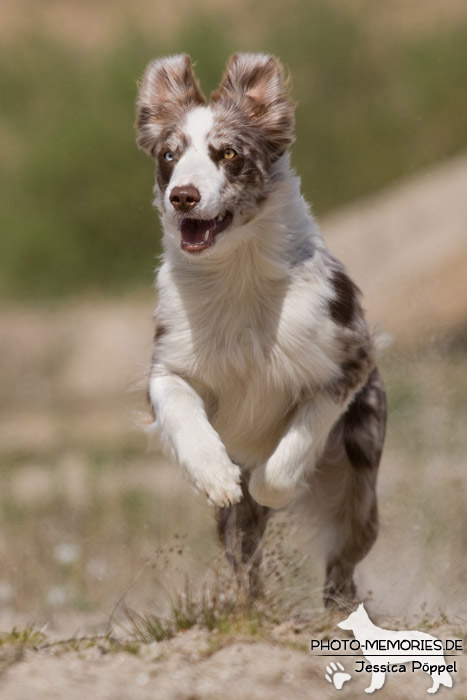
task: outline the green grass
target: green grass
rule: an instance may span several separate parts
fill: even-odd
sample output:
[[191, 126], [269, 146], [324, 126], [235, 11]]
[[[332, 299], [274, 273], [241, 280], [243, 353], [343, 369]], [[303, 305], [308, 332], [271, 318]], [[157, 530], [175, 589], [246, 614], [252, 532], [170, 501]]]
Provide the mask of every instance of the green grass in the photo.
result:
[[4, 646], [11, 646], [11, 645], [22, 648], [33, 648], [39, 645], [44, 641], [45, 637], [43, 633], [31, 626], [27, 626], [23, 628], [14, 627], [10, 632], [0, 634], [0, 649]]
[[222, 562], [218, 561], [210, 572], [209, 582], [200, 586], [193, 583], [190, 576], [186, 574], [182, 585], [171, 590], [161, 588], [169, 604], [167, 614], [161, 615], [151, 612], [139, 613], [127, 606], [123, 600], [119, 606], [120, 625], [134, 638], [144, 643], [169, 639], [196, 626], [203, 629], [220, 634], [224, 637], [259, 637], [266, 634], [273, 626], [289, 618], [289, 608], [278, 604], [277, 592], [279, 584], [277, 580], [267, 590], [265, 596], [255, 601], [249, 600], [247, 593], [235, 579], [230, 571], [226, 572]]
[[[463, 116], [466, 112], [465, 67], [467, 63], [467, 27], [461, 25], [418, 36], [389, 34], [382, 40], [368, 31], [365, 16], [330, 3], [298, 0], [287, 13], [261, 3], [245, 7], [239, 15], [225, 7], [207, 15], [195, 10], [171, 39], [155, 26], [150, 40], [134, 20], [124, 35], [116, 35], [110, 46], [99, 52], [81, 52], [37, 27], [34, 34], [23, 34], [3, 43], [0, 53], [0, 138], [5, 147], [0, 164], [0, 293], [7, 298], [52, 298], [84, 291], [119, 293], [138, 286], [149, 287], [159, 251], [157, 217], [150, 207], [154, 165], [135, 149], [133, 126], [136, 82], [150, 58], [187, 50], [197, 63], [197, 70], [206, 92], [216, 86], [228, 55], [235, 50], [271, 51], [279, 55], [291, 71], [297, 101], [297, 143], [292, 159], [303, 180], [303, 188], [318, 214], [373, 191], [410, 173], [465, 149], [467, 141]], [[246, 38], [245, 25], [251, 28]]]

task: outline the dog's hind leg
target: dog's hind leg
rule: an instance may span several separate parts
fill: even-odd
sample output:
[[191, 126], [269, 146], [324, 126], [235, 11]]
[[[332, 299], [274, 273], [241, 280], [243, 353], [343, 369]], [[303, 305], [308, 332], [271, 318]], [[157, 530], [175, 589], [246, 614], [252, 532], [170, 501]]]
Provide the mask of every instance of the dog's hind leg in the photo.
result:
[[325, 606], [344, 605], [354, 600], [356, 592], [353, 576], [355, 566], [369, 551], [377, 537], [378, 523], [376, 492], [376, 478], [384, 440], [386, 419], [386, 405], [384, 387], [378, 371], [374, 369], [365, 385], [358, 393], [330, 434], [326, 449], [318, 466], [316, 477], [317, 506], [320, 512], [320, 530], [322, 534], [326, 560], [326, 577], [324, 591]]
[[248, 491], [247, 483], [242, 481], [243, 498], [238, 504], [217, 510], [217, 523], [219, 536], [225, 548], [226, 556], [234, 571], [241, 591], [247, 601], [257, 598], [261, 590], [259, 571], [262, 558], [260, 543], [266, 528], [270, 512], [269, 508], [260, 505], [253, 500]]

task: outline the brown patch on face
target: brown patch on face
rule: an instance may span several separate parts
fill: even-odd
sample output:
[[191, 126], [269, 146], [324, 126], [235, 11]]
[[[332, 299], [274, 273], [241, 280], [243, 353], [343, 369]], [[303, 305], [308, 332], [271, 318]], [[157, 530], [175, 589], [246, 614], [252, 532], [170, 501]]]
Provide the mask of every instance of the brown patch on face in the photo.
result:
[[[187, 146], [186, 139], [182, 133], [172, 132], [168, 129], [161, 134], [159, 141], [160, 145], [155, 148], [155, 152], [157, 167], [157, 182], [161, 191], [164, 191], [168, 184], [177, 161]], [[172, 160], [168, 160], [165, 155], [169, 153], [172, 154]]]
[[[155, 153], [157, 166], [157, 183], [161, 192], [164, 192], [171, 178], [175, 165], [185, 150], [188, 146], [188, 141], [182, 131], [176, 128], [169, 127], [162, 132], [159, 142], [155, 149]], [[167, 153], [172, 153], [172, 161], [166, 158]]]
[[[258, 129], [252, 125], [239, 108], [220, 101], [211, 106], [214, 118], [214, 124], [209, 136], [209, 155], [218, 168], [222, 169], [225, 179], [222, 195], [226, 210], [235, 210], [237, 221], [245, 223], [253, 219], [257, 214], [262, 202], [267, 198], [270, 174], [270, 156]], [[222, 157], [226, 148], [233, 148], [237, 155], [230, 160]]]
[[343, 270], [338, 269], [333, 271], [331, 279], [335, 294], [335, 297], [329, 303], [329, 309], [332, 319], [337, 323], [343, 326], [350, 326], [353, 322], [356, 310], [358, 289], [355, 285]]
[[220, 86], [211, 96], [212, 105], [221, 104], [226, 112], [242, 114], [242, 124], [250, 124], [256, 131], [256, 136], [267, 150], [271, 162], [282, 156], [293, 141], [294, 115], [295, 106], [289, 95], [288, 82], [284, 78], [282, 66], [275, 57], [262, 54], [233, 54], [230, 60]]
[[210, 157], [217, 166], [224, 168], [228, 177], [237, 177], [241, 172], [245, 163], [245, 159], [242, 154], [237, 153], [232, 159], [226, 159], [224, 156], [225, 147], [215, 148], [211, 143], [209, 146], [209, 153]]
[[165, 191], [166, 188], [170, 180], [175, 165], [175, 161], [167, 161], [163, 153], [159, 153], [157, 157], [157, 182], [161, 191]]
[[179, 55], [172, 57], [153, 61], [148, 66], [142, 79], [139, 94], [136, 120], [137, 138], [137, 145], [153, 157], [162, 132], [171, 124], [175, 128], [188, 110], [205, 104], [205, 99], [192, 70], [191, 58], [187, 55]]

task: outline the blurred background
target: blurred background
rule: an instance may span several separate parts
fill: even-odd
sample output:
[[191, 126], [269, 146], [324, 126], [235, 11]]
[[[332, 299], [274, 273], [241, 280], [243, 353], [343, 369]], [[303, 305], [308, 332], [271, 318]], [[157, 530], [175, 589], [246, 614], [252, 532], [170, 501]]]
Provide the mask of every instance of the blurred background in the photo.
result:
[[[153, 605], [154, 580], [197, 566], [201, 576], [219, 555], [209, 508], [158, 453], [150, 453], [138, 424], [144, 408], [144, 379], [150, 356], [153, 273], [160, 253], [158, 219], [151, 206], [154, 164], [136, 149], [133, 125], [137, 83], [148, 61], [160, 55], [189, 52], [206, 95], [217, 85], [228, 57], [234, 51], [262, 51], [277, 54], [291, 73], [297, 107], [297, 139], [292, 158], [330, 249], [343, 260], [364, 293], [369, 318], [393, 334], [393, 343], [381, 360], [391, 405], [387, 447], [381, 470], [380, 493], [382, 530], [379, 542], [360, 570], [360, 590], [385, 614], [443, 610], [456, 617], [467, 610], [466, 412], [467, 394], [467, 4], [462, 0], [397, 0], [376, 6], [371, 0], [289, 0], [287, 4], [255, 0], [149, 1], [0, 0], [0, 626], [23, 618], [38, 621], [86, 613], [105, 620], [127, 588], [140, 605]], [[320, 607], [321, 571], [306, 563], [301, 585], [310, 589], [309, 609]], [[168, 570], [166, 549], [179, 560]]]

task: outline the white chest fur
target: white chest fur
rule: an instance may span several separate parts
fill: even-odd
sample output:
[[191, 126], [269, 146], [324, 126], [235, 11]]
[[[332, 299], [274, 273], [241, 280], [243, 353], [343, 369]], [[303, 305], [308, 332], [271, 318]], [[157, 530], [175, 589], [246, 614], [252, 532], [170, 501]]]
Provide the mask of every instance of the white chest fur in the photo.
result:
[[334, 340], [334, 327], [325, 311], [329, 292], [326, 281], [320, 273], [320, 258], [319, 253], [305, 265], [300, 273], [289, 274], [286, 268], [268, 269], [256, 259], [254, 246], [245, 245], [236, 257], [236, 264], [202, 271], [188, 266], [179, 272], [166, 265], [161, 268], [158, 280], [159, 294], [158, 321], [169, 330], [162, 339], [157, 350], [157, 360], [167, 369], [188, 381], [202, 398], [212, 425], [216, 428], [232, 458], [244, 464], [253, 464], [263, 460], [272, 452], [302, 392], [311, 393], [336, 374], [338, 362]]

